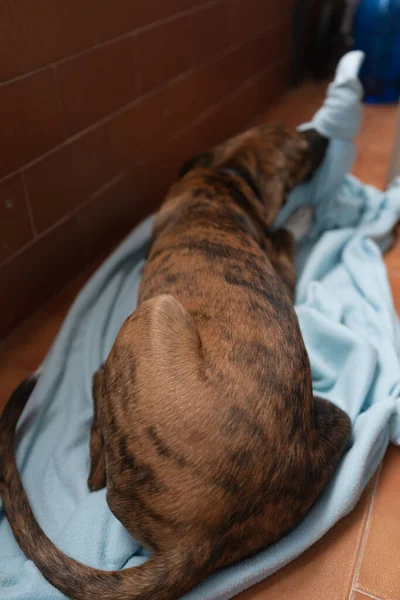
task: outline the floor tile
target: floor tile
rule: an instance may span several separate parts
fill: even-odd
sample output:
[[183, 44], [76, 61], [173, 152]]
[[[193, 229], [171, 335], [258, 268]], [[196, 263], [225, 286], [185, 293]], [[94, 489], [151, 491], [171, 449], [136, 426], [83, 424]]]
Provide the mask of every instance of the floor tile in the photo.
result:
[[25, 321], [7, 337], [4, 341], [0, 343], [0, 359], [9, 364], [31, 370], [35, 370], [45, 356], [64, 319], [70, 305], [83, 283], [80, 276], [59, 294], [51, 300], [37, 312]]
[[0, 364], [22, 368], [31, 371], [35, 370], [47, 353], [64, 320], [67, 313], [77, 294], [102, 261], [100, 259], [88, 267], [61, 292], [25, 321], [0, 343]]
[[400, 449], [392, 446], [388, 451], [385, 459], [372, 513], [368, 525], [367, 533], [355, 584], [357, 589], [386, 600], [399, 600], [400, 594], [399, 558], [400, 554], [400, 513], [399, 506], [400, 476]]
[[372, 491], [376, 480], [376, 475], [367, 487], [361, 499], [352, 512], [338, 523], [318, 542], [292, 563], [269, 578], [246, 592], [236, 597], [236, 600], [348, 600], [354, 571], [372, 495]]
[[399, 228], [398, 226], [395, 232], [396, 240], [391, 250], [386, 254], [384, 259], [387, 270], [390, 285], [395, 306], [398, 314], [400, 315], [400, 235]]
[[395, 232], [396, 239], [392, 248], [386, 253], [385, 258], [385, 263], [388, 270], [391, 274], [400, 274], [400, 231], [398, 227]]
[[390, 285], [391, 287], [394, 304], [398, 315], [400, 315], [400, 271], [394, 271], [389, 267], [388, 273]]
[[358, 153], [352, 171], [353, 174], [357, 177], [365, 184], [372, 185], [382, 190], [386, 188], [388, 181], [388, 174], [390, 162], [390, 151], [386, 150], [381, 150], [375, 151], [371, 150], [367, 147], [361, 149]]
[[365, 183], [374, 185], [382, 190], [387, 186], [388, 174], [394, 142], [397, 114], [397, 105], [386, 105], [378, 106], [364, 105], [364, 118], [360, 132], [355, 141], [357, 152], [353, 173]]
[[14, 390], [30, 373], [28, 370], [16, 367], [6, 366], [2, 365], [0, 361], [0, 415], [10, 395]]
[[397, 117], [397, 112], [398, 108], [396, 104], [382, 105], [375, 105], [373, 106], [364, 104], [363, 108], [364, 116], [362, 125], [358, 140], [362, 139], [364, 143], [369, 141], [372, 146], [387, 147], [391, 149], [394, 141], [395, 128]]

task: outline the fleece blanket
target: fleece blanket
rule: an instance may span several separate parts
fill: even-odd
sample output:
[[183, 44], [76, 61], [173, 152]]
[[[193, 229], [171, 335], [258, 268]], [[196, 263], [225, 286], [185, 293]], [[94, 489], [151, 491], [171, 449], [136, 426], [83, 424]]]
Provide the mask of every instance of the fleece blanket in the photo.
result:
[[[332, 480], [309, 514], [289, 535], [257, 555], [215, 574], [186, 596], [186, 600], [228, 599], [284, 566], [317, 540], [353, 507], [383, 456], [389, 442], [400, 444], [400, 330], [381, 253], [390, 243], [390, 233], [400, 214], [400, 181], [384, 192], [363, 185], [355, 178], [347, 175], [354, 157], [353, 139], [361, 122], [361, 87], [356, 76], [363, 56], [355, 51], [342, 59], [324, 105], [313, 118], [312, 125], [331, 138], [328, 155], [313, 180], [295, 190], [277, 222], [278, 227], [301, 205], [310, 204], [314, 207], [314, 226], [297, 247], [298, 282], [296, 308], [311, 361], [315, 393], [338, 404], [350, 415], [353, 425], [352, 441]], [[33, 509], [49, 537], [64, 551], [82, 562], [106, 570], [137, 565], [148, 558], [146, 553], [108, 510], [104, 490], [90, 494], [86, 484], [89, 466], [89, 435], [92, 416], [91, 379], [93, 373], [106, 357], [122, 322], [134, 308], [152, 223], [150, 217], [136, 229], [101, 267], [78, 296], [44, 364], [44, 373], [27, 406], [19, 425], [17, 459]], [[57, 600], [63, 596], [45, 581], [33, 564], [20, 553], [0, 508], [0, 597], [9, 600]]]

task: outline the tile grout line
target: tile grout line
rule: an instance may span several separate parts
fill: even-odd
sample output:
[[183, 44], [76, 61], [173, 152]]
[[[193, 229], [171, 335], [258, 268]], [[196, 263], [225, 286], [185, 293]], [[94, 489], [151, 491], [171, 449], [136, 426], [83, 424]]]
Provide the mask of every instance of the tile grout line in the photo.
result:
[[67, 62], [90, 53], [99, 49], [127, 39], [134, 34], [140, 34], [147, 31], [191, 15], [195, 14], [212, 7], [230, 2], [230, 0], [209, 0], [200, 5], [179, 11], [176, 13], [166, 17], [163, 17], [157, 20], [138, 27], [127, 32], [119, 34], [114, 37], [100, 41], [87, 48], [82, 49], [75, 52], [70, 55], [51, 61], [30, 71], [13, 77], [0, 82], [0, 87], [8, 85], [50, 68]]
[[[255, 81], [274, 68], [276, 64], [263, 70], [247, 79], [237, 88], [232, 92], [204, 111], [199, 115], [187, 126], [179, 130], [172, 135], [170, 141], [174, 141], [195, 127], [199, 125], [211, 115], [222, 107], [226, 103], [244, 90]], [[94, 197], [104, 188], [126, 174], [126, 170], [123, 170], [93, 192], [88, 198], [71, 211], [52, 224], [47, 228], [38, 234], [35, 227], [35, 237], [2, 262], [0, 268], [6, 265], [37, 242], [59, 226], [75, 215], [79, 208], [90, 201]], [[5, 180], [19, 174], [23, 175], [22, 176], [28, 199], [29, 193], [25, 179], [25, 166], [7, 177], [3, 180]], [[89, 129], [94, 131], [96, 126], [101, 127], [108, 124], [108, 121], [104, 122], [98, 122]], [[30, 218], [34, 224], [34, 221], [31, 207], [29, 202], [29, 212]], [[111, 151], [113, 151], [113, 146], [110, 138], [109, 140]], [[56, 149], [63, 147], [69, 143], [65, 142]], [[51, 150], [40, 158], [52, 154]], [[145, 97], [151, 97], [150, 93]]]
[[80, 209], [90, 203], [90, 201], [94, 200], [111, 186], [120, 181], [127, 175], [127, 171], [121, 171], [103, 184], [91, 194], [81, 203], [43, 231], [38, 233], [36, 237], [24, 245], [16, 252], [0, 264], [0, 268], [6, 265], [14, 259], [34, 245], [38, 241], [43, 238], [54, 230], [63, 225], [72, 218], [74, 218]]
[[[214, 65], [227, 56], [231, 54], [274, 29], [275, 21], [273, 24], [258, 32], [244, 41], [229, 46], [213, 56], [211, 60], [189, 69], [167, 81], [157, 86], [144, 94], [138, 96], [128, 103], [121, 106], [111, 113], [87, 126], [83, 129], [71, 135], [65, 139], [59, 144], [51, 148], [39, 156], [32, 159], [23, 165], [8, 173], [0, 179], [0, 183], [17, 174], [24, 170], [31, 168], [56, 152], [83, 137], [97, 128], [107, 124], [120, 115], [146, 100], [165, 90], [167, 90], [180, 81]], [[45, 68], [49, 69], [49, 66]]]
[[[277, 65], [276, 64], [263, 69], [254, 75], [244, 81], [241, 85], [219, 100], [214, 104], [195, 117], [191, 123], [175, 131], [171, 136], [170, 141], [174, 141], [191, 130], [199, 125], [211, 115], [218, 110], [231, 99], [239, 95], [254, 82], [261, 78], [264, 75], [272, 71]], [[278, 64], [285, 62], [281, 61]]]
[[372, 600], [384, 600], [384, 598], [380, 598], [376, 596], [362, 590], [355, 589], [354, 591], [353, 589], [353, 593], [356, 592], [360, 593], [368, 598], [369, 598]]
[[[28, 188], [25, 176], [25, 172], [21, 169], [20, 174], [24, 191], [27, 210], [29, 220], [33, 235], [33, 239], [22, 247], [26, 247], [36, 242], [36, 241], [39, 236], [36, 226]], [[11, 256], [16, 256], [16, 255], [21, 249], [20, 249]], [[7, 262], [7, 260], [0, 264], [0, 267]]]
[[97, 198], [111, 187], [116, 184], [122, 181], [127, 176], [128, 172], [126, 171], [122, 171], [107, 181], [94, 192], [86, 199], [75, 209], [72, 212], [76, 211], [80, 208], [87, 205], [93, 200], [97, 199]]
[[371, 496], [370, 504], [368, 510], [367, 518], [365, 523], [364, 530], [357, 560], [352, 581], [351, 586], [350, 592], [348, 600], [351, 600], [354, 591], [357, 591], [357, 580], [367, 540], [370, 525], [372, 518], [373, 509], [378, 488], [381, 477], [383, 465], [382, 461], [378, 469], [376, 481], [373, 488]]
[[366, 506], [363, 512], [360, 525], [355, 543], [354, 548], [351, 559], [351, 567], [348, 575], [345, 582], [345, 586], [343, 590], [343, 600], [344, 600], [347, 596], [348, 600], [352, 600], [353, 592], [353, 587], [352, 585], [354, 572], [358, 561], [359, 554], [364, 536], [365, 529], [370, 508], [372, 497], [372, 492], [368, 493], [369, 498]]

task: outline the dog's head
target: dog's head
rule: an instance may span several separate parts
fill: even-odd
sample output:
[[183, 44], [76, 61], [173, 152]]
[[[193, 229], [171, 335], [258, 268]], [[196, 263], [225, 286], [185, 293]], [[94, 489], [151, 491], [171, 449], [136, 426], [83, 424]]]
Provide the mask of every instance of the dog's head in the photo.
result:
[[[279, 125], [273, 126], [263, 125], [244, 132], [206, 152], [200, 154], [187, 161], [180, 170], [181, 178], [191, 171], [201, 169], [214, 169], [232, 172], [245, 181], [259, 199], [270, 207], [276, 215], [281, 205], [280, 199], [301, 182], [310, 178], [315, 171], [321, 164], [327, 148], [328, 140], [313, 129], [301, 132]], [[276, 201], [276, 212], [270, 204]]]

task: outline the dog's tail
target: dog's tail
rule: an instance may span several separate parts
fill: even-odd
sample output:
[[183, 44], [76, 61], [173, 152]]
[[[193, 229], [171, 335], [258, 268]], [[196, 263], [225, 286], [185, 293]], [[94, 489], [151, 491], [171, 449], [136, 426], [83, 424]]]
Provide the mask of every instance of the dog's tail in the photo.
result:
[[188, 558], [183, 552], [172, 555], [155, 555], [141, 566], [118, 571], [102, 571], [84, 565], [72, 559], [58, 549], [45, 534], [38, 523], [32, 511], [17, 468], [14, 445], [15, 429], [21, 414], [37, 382], [38, 376], [34, 374], [22, 382], [11, 396], [0, 419], [0, 492], [3, 502], [3, 507], [14, 535], [21, 549], [28, 558], [32, 560], [47, 580], [69, 598], [79, 600], [158, 600], [175, 600], [199, 582], [195, 572], [188, 568]]

